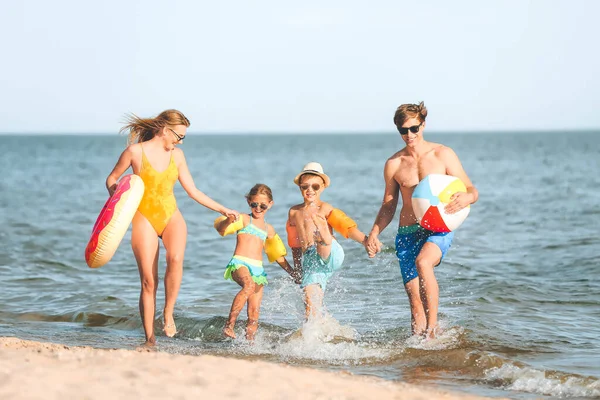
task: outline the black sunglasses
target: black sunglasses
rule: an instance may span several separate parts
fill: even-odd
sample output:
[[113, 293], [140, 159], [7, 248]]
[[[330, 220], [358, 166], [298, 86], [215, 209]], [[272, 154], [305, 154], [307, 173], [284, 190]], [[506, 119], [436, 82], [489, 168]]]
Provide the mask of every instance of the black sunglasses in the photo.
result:
[[263, 210], [267, 210], [269, 206], [267, 204], [255, 202], [250, 203], [250, 205], [251, 208], [256, 208], [260, 206], [261, 209]]
[[415, 125], [407, 128], [402, 127], [398, 128], [399, 131], [401, 135], [407, 135], [409, 132], [416, 133], [418, 132], [422, 124], [422, 121], [419, 125]]
[[166, 128], [168, 129], [175, 135], [178, 140], [178, 141], [183, 142], [184, 138], [185, 140], [186, 135], [181, 136], [176, 132], [172, 129], [170, 128]]
[[315, 183], [311, 185], [308, 184], [304, 184], [300, 185], [300, 187], [302, 191], [306, 191], [308, 188], [312, 186], [312, 188], [315, 192], [316, 191], [320, 190], [321, 186], [320, 184]]

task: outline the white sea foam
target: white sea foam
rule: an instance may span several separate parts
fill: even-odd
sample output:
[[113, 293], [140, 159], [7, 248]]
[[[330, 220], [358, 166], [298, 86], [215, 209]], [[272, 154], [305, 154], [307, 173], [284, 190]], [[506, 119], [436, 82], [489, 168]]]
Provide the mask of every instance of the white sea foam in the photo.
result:
[[560, 373], [554, 373], [527, 367], [522, 367], [511, 364], [505, 364], [500, 367], [490, 369], [485, 372], [486, 378], [490, 380], [501, 380], [510, 382], [505, 389], [563, 397], [595, 397], [600, 396], [600, 380], [593, 378], [588, 378], [576, 376], [570, 376]]

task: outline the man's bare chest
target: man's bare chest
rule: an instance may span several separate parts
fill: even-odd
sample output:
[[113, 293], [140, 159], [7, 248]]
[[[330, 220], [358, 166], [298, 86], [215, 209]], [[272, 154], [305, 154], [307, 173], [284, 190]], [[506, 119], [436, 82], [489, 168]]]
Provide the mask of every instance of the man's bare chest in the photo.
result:
[[413, 188], [426, 176], [430, 174], [446, 174], [446, 168], [443, 162], [436, 157], [428, 157], [420, 160], [408, 159], [403, 161], [395, 175], [395, 179], [402, 188]]

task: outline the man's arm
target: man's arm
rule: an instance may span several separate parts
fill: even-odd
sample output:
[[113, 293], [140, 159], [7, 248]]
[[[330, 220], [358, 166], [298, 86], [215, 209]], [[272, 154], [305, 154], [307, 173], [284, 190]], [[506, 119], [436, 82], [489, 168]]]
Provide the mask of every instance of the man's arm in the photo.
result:
[[368, 238], [365, 246], [370, 257], [374, 257], [376, 253], [381, 250], [381, 244], [377, 236], [383, 231], [392, 220], [395, 214], [399, 197], [399, 185], [394, 177], [399, 165], [399, 160], [389, 159], [384, 166], [384, 173], [385, 189], [382, 204], [376, 218]]
[[467, 175], [456, 153], [450, 147], [444, 147], [440, 154], [440, 156], [446, 167], [446, 174], [457, 177], [465, 184], [467, 191], [466, 193], [462, 192], [455, 193], [451, 198], [451, 202], [446, 205], [445, 210], [449, 214], [457, 212], [471, 204], [475, 203], [478, 199], [478, 192]]

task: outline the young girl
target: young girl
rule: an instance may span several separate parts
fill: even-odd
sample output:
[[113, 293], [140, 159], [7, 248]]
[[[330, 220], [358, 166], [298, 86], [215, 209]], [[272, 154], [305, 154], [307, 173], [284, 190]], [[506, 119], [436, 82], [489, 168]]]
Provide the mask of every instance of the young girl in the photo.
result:
[[265, 218], [266, 213], [273, 206], [273, 199], [271, 189], [265, 184], [256, 184], [245, 197], [251, 209], [251, 213], [247, 215], [240, 215], [237, 219], [233, 216], [223, 216], [215, 219], [215, 227], [221, 236], [237, 232], [237, 241], [234, 254], [225, 271], [224, 278], [233, 280], [242, 287], [233, 300], [228, 320], [223, 330], [224, 335], [235, 339], [234, 327], [237, 318], [246, 303], [248, 318], [246, 328], [246, 336], [247, 340], [253, 340], [258, 326], [259, 311], [263, 293], [263, 288], [267, 281], [267, 277], [262, 264], [262, 251], [266, 253], [270, 262], [275, 261], [299, 283], [299, 277], [285, 258], [286, 252], [285, 246], [271, 225], [266, 223]]

